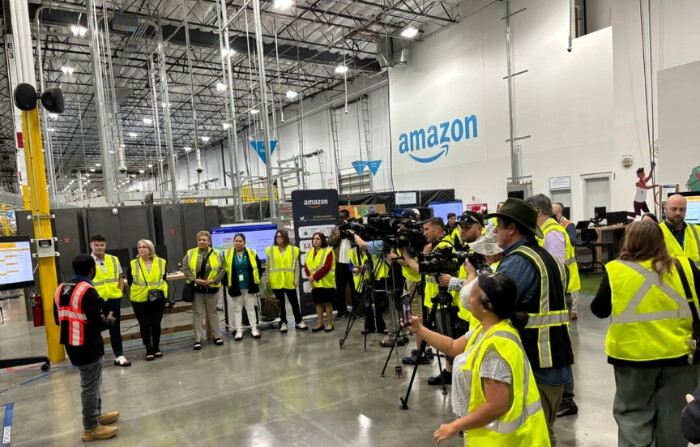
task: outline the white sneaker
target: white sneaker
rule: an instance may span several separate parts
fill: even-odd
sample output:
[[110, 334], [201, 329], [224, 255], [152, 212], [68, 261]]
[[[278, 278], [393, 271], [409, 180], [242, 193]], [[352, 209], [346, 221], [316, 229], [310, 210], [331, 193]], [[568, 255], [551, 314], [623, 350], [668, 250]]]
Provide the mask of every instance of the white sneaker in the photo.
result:
[[127, 367], [131, 366], [131, 362], [123, 356], [119, 356], [114, 358], [114, 365], [125, 367]]
[[288, 329], [288, 327], [286, 323], [283, 323], [280, 327], [280, 332], [285, 333], [287, 333]]
[[241, 330], [237, 330], [235, 335], [234, 338], [235, 341], [241, 341], [242, 339], [242, 332]]
[[304, 330], [308, 330], [308, 327], [303, 321], [297, 324], [296, 325], [297, 329]]
[[252, 329], [251, 332], [252, 337], [255, 339], [260, 339], [261, 337], [261, 336], [260, 332], [256, 329]]

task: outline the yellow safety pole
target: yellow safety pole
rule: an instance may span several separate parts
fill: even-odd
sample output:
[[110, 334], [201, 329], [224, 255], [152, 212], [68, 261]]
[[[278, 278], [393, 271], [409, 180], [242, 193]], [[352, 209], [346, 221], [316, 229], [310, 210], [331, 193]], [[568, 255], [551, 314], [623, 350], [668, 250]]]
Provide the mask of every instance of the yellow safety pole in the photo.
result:
[[[53, 238], [51, 224], [49, 199], [48, 195], [42, 144], [38, 106], [29, 111], [22, 111], [22, 117], [23, 133], [26, 139], [25, 152], [27, 170], [28, 192], [33, 222], [35, 239], [42, 238]], [[55, 323], [53, 315], [53, 295], [57, 287], [55, 257], [38, 257], [38, 267], [48, 353], [50, 362], [58, 362], [65, 359], [65, 352], [63, 347], [60, 343], [60, 328]]]

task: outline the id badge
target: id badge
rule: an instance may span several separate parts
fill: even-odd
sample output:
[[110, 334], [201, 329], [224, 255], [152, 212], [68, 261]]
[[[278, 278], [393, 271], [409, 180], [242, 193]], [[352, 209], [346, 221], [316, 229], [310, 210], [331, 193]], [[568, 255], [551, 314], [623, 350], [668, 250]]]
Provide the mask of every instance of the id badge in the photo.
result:
[[240, 274], [238, 276], [239, 281], [243, 281], [244, 279], [244, 275]]

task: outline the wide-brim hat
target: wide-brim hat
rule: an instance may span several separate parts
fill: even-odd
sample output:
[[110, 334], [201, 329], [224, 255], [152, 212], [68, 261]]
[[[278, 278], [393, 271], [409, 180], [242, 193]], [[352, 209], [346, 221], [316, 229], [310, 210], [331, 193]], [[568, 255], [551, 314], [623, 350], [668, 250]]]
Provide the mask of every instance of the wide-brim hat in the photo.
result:
[[470, 249], [474, 250], [476, 253], [487, 256], [491, 256], [503, 252], [502, 248], [497, 245], [497, 237], [495, 233], [495, 227], [487, 227], [486, 232], [475, 241], [468, 244]]
[[518, 198], [511, 197], [506, 200], [501, 208], [498, 212], [487, 214], [485, 218], [498, 217], [510, 219], [515, 221], [532, 234], [543, 239], [543, 234], [537, 223], [538, 212], [532, 205]]

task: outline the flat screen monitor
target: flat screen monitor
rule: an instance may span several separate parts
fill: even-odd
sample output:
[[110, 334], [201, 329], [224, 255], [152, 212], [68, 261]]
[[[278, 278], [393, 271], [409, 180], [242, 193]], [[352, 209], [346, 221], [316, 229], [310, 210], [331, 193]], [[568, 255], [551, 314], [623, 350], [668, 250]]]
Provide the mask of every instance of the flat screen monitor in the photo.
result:
[[607, 212], [606, 207], [602, 206], [604, 207], [595, 207], [594, 210], [594, 217], [595, 221], [599, 222], [602, 220], [607, 218]]
[[277, 231], [277, 224], [260, 223], [258, 224], [248, 224], [225, 226], [212, 229], [212, 247], [222, 252], [233, 247], [234, 236], [239, 233], [244, 234], [246, 239], [246, 247], [251, 248], [256, 250], [258, 256], [262, 262], [266, 262], [266, 254], [265, 249], [273, 244], [274, 238]]
[[[447, 221], [447, 214], [451, 212], [456, 214], [457, 217], [461, 216], [463, 209], [463, 204], [461, 200], [454, 201], [431, 202], [427, 205], [433, 210], [433, 217], [441, 217], [445, 223]], [[423, 218], [422, 214], [420, 218]]]
[[[687, 201], [687, 205], [685, 221], [692, 224], [700, 225], [700, 192], [696, 191], [690, 192], [681, 192], [677, 193], [673, 192], [668, 194], [669, 197], [675, 194], [679, 194], [685, 197]], [[664, 210], [664, 219], [665, 217], [665, 208]]]
[[32, 258], [30, 240], [29, 236], [7, 236], [5, 237], [0, 237], [0, 290], [10, 290], [30, 286], [34, 284]]
[[626, 224], [629, 222], [627, 211], [623, 211], [613, 212], [612, 211], [607, 213], [607, 225]]

